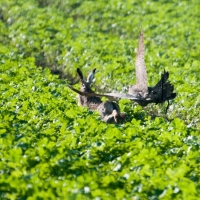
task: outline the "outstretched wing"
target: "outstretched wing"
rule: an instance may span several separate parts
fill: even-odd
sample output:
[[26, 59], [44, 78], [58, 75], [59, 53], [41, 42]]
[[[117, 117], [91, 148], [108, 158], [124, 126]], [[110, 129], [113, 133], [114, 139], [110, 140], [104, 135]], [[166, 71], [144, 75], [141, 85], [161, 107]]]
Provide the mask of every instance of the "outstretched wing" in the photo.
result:
[[148, 89], [148, 85], [147, 87], [148, 81], [146, 67], [144, 57], [145, 50], [144, 43], [144, 35], [141, 31], [139, 38], [139, 42], [137, 52], [135, 64], [136, 70], [136, 85], [145, 92], [147, 93]]
[[114, 97], [118, 98], [129, 99], [135, 101], [146, 101], [146, 99], [142, 97], [137, 97], [129, 94], [119, 93], [104, 93], [103, 95], [106, 97]]
[[69, 88], [75, 92], [83, 96], [94, 96], [105, 97], [109, 98], [111, 97], [120, 98], [129, 99], [135, 101], [143, 101], [148, 102], [152, 100], [149, 99], [140, 97], [136, 97], [132, 95], [128, 94], [118, 93], [106, 93], [102, 94], [94, 93], [83, 92], [76, 89], [70, 85], [68, 85]]

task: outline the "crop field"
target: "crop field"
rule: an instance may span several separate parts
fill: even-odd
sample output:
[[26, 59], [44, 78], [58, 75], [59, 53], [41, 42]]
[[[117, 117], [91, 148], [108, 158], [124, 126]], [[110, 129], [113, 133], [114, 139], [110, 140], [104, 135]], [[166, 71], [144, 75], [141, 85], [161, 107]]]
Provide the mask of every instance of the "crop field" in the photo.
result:
[[[96, 0], [91, 1], [79, 0], [0, 0], [0, 200], [41, 200], [45, 199], [90, 200], [158, 200], [195, 200], [200, 199], [200, 4], [199, 0], [184, 1], [168, 0], [151, 0], [147, 1], [129, 0], [125, 1], [119, 0]], [[122, 112], [126, 113], [127, 117], [125, 122], [120, 124], [108, 124], [103, 122], [97, 112], [77, 105], [77, 94], [68, 88], [67, 84], [73, 83], [76, 89], [80, 89], [80, 83], [75, 70], [79, 68], [86, 74], [96, 67], [96, 74], [92, 86], [93, 90], [100, 93], [105, 92], [120, 92], [127, 93], [127, 89], [130, 84], [135, 84], [135, 61], [139, 33], [142, 29], [144, 33], [145, 59], [148, 75], [148, 86], [155, 86], [164, 70], [170, 73], [169, 79], [172, 84], [177, 95], [175, 99], [171, 100], [167, 114], [165, 114], [167, 103], [157, 105], [153, 104], [143, 107], [126, 99], [119, 99], [119, 105]], [[59, 70], [62, 74], [51, 74]]]

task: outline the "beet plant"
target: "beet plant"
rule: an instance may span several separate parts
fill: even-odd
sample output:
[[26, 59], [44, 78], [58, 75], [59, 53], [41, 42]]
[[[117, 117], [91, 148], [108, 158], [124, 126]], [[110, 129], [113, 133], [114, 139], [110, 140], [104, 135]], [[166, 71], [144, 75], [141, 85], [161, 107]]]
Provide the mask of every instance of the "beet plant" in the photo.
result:
[[[108, 1], [73, 1], [33, 0], [26, 1], [2, 0], [0, 4], [0, 117], [0, 199], [132, 199], [184, 199], [191, 200], [200, 198], [200, 158], [199, 154], [200, 136], [200, 78], [199, 74], [200, 66], [200, 41], [199, 31], [200, 17], [198, 0], [184, 1], [166, 0], [156, 1], [126, 1], [114, 0]], [[66, 86], [71, 83], [75, 84], [75, 88], [80, 89], [80, 84], [76, 85], [77, 81], [76, 69], [79, 68], [87, 73], [96, 67], [95, 84], [91, 87], [98, 92], [127, 92], [128, 85], [135, 84], [135, 59], [138, 40], [138, 34], [141, 29], [145, 33], [145, 59], [148, 75], [148, 85], [156, 85], [164, 69], [170, 73], [170, 82], [174, 85], [177, 97], [171, 101], [167, 115], [163, 114], [167, 104], [160, 105], [149, 105], [144, 108], [128, 100], [122, 99], [118, 102], [122, 112], [128, 114], [125, 122], [121, 124], [107, 124], [103, 122], [96, 111], [92, 111], [77, 105], [77, 95]]]

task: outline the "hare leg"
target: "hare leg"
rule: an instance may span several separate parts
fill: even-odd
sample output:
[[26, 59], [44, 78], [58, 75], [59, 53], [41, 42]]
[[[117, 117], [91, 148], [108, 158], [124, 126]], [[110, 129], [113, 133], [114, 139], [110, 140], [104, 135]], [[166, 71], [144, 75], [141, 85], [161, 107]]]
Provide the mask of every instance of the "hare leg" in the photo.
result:
[[109, 123], [117, 123], [117, 120], [115, 114], [114, 115], [112, 114], [108, 115], [105, 115], [102, 119], [104, 122]]

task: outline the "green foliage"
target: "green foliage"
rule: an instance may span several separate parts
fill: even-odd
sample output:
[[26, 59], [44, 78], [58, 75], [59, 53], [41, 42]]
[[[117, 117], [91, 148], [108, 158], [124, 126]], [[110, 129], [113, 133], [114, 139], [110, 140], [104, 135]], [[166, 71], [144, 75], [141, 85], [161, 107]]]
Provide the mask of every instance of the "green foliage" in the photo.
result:
[[[198, 0], [186, 1], [129, 1], [112, 0], [108, 1], [71, 1], [35, 0], [23, 1], [5, 0], [0, 2], [0, 103], [0, 199], [131, 199], [187, 199], [191, 200], [200, 198], [200, 168], [199, 164], [200, 128], [199, 114], [200, 106], [200, 87], [199, 82], [200, 58], [199, 29], [200, 17]], [[144, 109], [126, 100], [120, 100], [119, 104], [122, 111], [127, 113], [127, 122], [120, 125], [105, 124], [100, 119], [97, 113], [77, 106], [76, 95], [66, 87], [67, 81], [59, 80], [57, 76], [51, 74], [46, 67], [62, 69], [67, 73], [75, 74], [76, 68], [80, 67], [87, 72], [96, 66], [97, 71], [95, 84], [102, 90], [126, 91], [126, 86], [134, 82], [134, 61], [140, 27], [145, 33], [145, 40], [146, 52], [145, 58], [149, 77], [149, 85], [153, 85], [158, 81], [160, 73], [165, 69], [170, 72], [170, 80], [175, 86], [177, 97], [171, 104], [168, 115], [169, 121], [163, 116], [165, 106], [151, 105]]]

